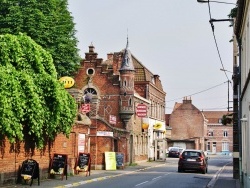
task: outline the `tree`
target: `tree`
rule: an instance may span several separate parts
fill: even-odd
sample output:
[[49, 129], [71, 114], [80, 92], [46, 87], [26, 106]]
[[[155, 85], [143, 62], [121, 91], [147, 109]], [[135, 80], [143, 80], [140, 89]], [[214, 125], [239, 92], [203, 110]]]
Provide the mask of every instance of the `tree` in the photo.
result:
[[75, 101], [65, 89], [62, 84], [58, 81], [56, 72], [51, 55], [29, 37], [23, 34], [17, 35], [5, 34], [7, 35], [0, 35], [0, 81], [1, 85], [0, 90], [0, 139], [7, 137], [11, 143], [24, 140], [24, 138], [27, 138], [33, 142], [37, 148], [42, 148], [47, 138], [54, 139], [58, 133], [62, 133], [69, 135], [76, 116], [76, 105]]
[[0, 0], [0, 34], [13, 34], [24, 33], [32, 38], [36, 43], [40, 45], [52, 55], [54, 64], [57, 70], [58, 76], [70, 76], [74, 74], [79, 67], [80, 59], [78, 52], [77, 45], [77, 41], [75, 34], [73, 19], [71, 15], [67, 8], [67, 0], [10, 0], [12, 1], [4, 0]]

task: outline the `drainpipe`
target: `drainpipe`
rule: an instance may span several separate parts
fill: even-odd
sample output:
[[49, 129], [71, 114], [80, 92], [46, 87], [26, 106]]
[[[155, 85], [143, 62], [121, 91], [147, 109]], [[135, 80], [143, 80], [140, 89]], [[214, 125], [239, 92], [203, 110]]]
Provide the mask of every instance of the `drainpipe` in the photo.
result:
[[241, 41], [237, 36], [237, 40], [239, 48], [239, 64], [238, 81], [238, 101], [239, 105], [238, 110], [238, 127], [239, 143], [239, 171], [240, 181], [241, 185], [243, 183], [242, 170], [242, 133], [241, 124], [242, 124], [240, 120], [242, 116], [242, 109], [241, 92], [241, 52], [242, 46]]

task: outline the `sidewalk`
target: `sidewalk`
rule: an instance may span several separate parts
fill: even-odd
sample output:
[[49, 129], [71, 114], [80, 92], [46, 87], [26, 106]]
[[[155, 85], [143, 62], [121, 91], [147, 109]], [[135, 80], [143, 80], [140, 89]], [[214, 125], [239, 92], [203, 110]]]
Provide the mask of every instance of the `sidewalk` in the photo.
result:
[[[54, 179], [51, 179], [41, 180], [40, 185], [39, 187], [37, 179], [34, 180], [31, 187], [36, 188], [40, 188], [44, 187], [49, 188], [61, 188], [76, 187], [76, 186], [96, 181], [100, 181], [106, 179], [112, 178], [126, 174], [135, 173], [133, 172], [141, 171], [146, 169], [164, 165], [166, 163], [164, 162], [160, 162], [154, 161], [152, 162], [142, 162], [135, 166], [127, 166], [123, 169], [118, 169], [114, 171], [98, 170], [91, 170], [91, 172], [90, 176], [84, 176], [87, 174], [83, 173], [78, 174], [80, 175], [68, 176], [67, 181], [65, 176], [63, 180], [58, 176]], [[233, 168], [232, 163], [230, 163], [219, 170], [217, 174], [213, 177], [209, 183], [208, 182], [207, 188], [220, 188], [224, 187], [231, 188], [240, 188], [240, 187], [237, 180], [233, 179]], [[14, 188], [12, 187], [19, 188], [30, 188], [30, 186], [28, 185], [24, 185], [18, 184], [16, 185], [8, 186], [8, 188]]]
[[208, 188], [224, 188], [222, 187], [231, 188], [240, 188], [239, 180], [233, 179], [233, 163], [231, 162], [221, 168], [215, 175], [208, 184], [207, 187]]

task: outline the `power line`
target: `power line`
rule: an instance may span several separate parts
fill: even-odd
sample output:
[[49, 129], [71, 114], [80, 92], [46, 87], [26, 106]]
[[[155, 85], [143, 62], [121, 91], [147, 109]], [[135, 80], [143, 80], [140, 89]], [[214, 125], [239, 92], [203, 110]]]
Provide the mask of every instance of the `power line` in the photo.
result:
[[[185, 96], [190, 96], [191, 98], [191, 96], [199, 94], [212, 89], [222, 85], [228, 82], [229, 81], [226, 81], [222, 83], [209, 88], [195, 93], [188, 95]], [[179, 97], [181, 98], [178, 98], [166, 101], [167, 102], [175, 101], [181, 99], [183, 99], [183, 97]]]
[[[210, 21], [210, 23], [212, 30], [214, 40], [216, 47], [217, 52], [219, 57], [220, 62], [223, 70], [225, 70], [224, 65], [222, 61], [221, 55], [219, 50], [217, 41], [215, 35], [214, 29], [214, 25], [213, 22]], [[210, 20], [212, 20], [211, 14], [211, 10], [209, 1], [208, 0], [208, 4], [209, 14]], [[223, 71], [228, 81], [229, 81], [228, 75], [227, 75], [226, 71]], [[231, 86], [232, 88], [232, 84], [230, 81]]]

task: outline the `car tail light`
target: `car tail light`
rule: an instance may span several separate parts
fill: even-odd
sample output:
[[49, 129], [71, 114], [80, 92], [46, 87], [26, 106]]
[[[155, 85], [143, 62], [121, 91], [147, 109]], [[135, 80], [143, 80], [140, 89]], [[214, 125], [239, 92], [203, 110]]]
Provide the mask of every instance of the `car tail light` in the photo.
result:
[[197, 157], [197, 161], [202, 162], [204, 159], [203, 155], [202, 157], [201, 155], [198, 159]]

